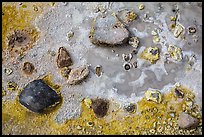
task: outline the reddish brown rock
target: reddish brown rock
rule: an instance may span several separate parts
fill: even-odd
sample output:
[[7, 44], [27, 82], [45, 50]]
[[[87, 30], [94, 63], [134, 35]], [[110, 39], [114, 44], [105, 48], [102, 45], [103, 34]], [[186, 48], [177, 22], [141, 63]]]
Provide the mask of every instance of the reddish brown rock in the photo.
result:
[[95, 114], [98, 118], [100, 118], [104, 117], [107, 113], [109, 106], [109, 104], [107, 100], [101, 99], [95, 99], [93, 100], [92, 101], [92, 105], [91, 106]]
[[32, 74], [35, 68], [33, 64], [29, 62], [25, 62], [22, 69], [25, 74], [30, 75]]

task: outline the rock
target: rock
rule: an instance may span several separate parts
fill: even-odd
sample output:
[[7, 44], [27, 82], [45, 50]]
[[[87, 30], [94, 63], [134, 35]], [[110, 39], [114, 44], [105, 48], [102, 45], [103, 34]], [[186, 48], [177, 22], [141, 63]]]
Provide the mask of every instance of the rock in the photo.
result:
[[184, 31], [184, 28], [181, 24], [177, 23], [176, 25], [173, 33], [176, 38], [178, 38], [180, 34]]
[[140, 9], [138, 10], [143, 10], [145, 6], [143, 5], [145, 4], [139, 4], [138, 8]]
[[39, 80], [35, 80], [27, 84], [25, 88], [22, 91], [19, 96], [19, 99], [20, 103], [28, 109], [34, 112], [38, 113], [42, 113], [46, 112], [46, 110], [52, 106], [54, 106], [60, 102], [61, 100], [60, 96], [51, 88], [45, 83], [40, 79]]
[[100, 118], [104, 117], [107, 113], [109, 106], [109, 104], [107, 100], [101, 99], [92, 99], [92, 105], [91, 106], [96, 116], [96, 117]]
[[68, 52], [64, 47], [60, 47], [58, 51], [57, 64], [58, 68], [68, 67], [72, 65], [72, 61], [70, 56]]
[[102, 74], [102, 66], [101, 65], [97, 65], [95, 68], [95, 73], [99, 78]]
[[198, 126], [199, 122], [199, 120], [195, 118], [184, 112], [183, 112], [179, 114], [178, 121], [177, 121], [180, 128], [194, 128]]
[[25, 62], [23, 65], [22, 71], [23, 70], [25, 74], [29, 75], [32, 74], [35, 68], [33, 64], [29, 62]]
[[83, 80], [88, 76], [89, 72], [88, 66], [84, 65], [83, 65], [79, 67], [71, 70], [71, 71], [68, 78], [68, 83], [72, 85], [77, 84], [81, 82]]
[[184, 93], [179, 90], [180, 89], [175, 88], [174, 93], [176, 97], [180, 98], [184, 98]]
[[11, 75], [13, 72], [14, 71], [10, 68], [5, 68], [4, 71], [7, 76]]
[[90, 33], [89, 37], [92, 43], [96, 45], [119, 45], [123, 44], [127, 42], [129, 36], [129, 32], [125, 27], [118, 19], [115, 15], [107, 14], [103, 16], [100, 15], [94, 19]]
[[124, 108], [127, 112], [132, 113], [136, 111], [136, 105], [131, 103], [130, 104], [124, 107]]
[[162, 101], [161, 97], [161, 93], [157, 90], [148, 90], [145, 92], [145, 96], [147, 100], [153, 101], [159, 103]]

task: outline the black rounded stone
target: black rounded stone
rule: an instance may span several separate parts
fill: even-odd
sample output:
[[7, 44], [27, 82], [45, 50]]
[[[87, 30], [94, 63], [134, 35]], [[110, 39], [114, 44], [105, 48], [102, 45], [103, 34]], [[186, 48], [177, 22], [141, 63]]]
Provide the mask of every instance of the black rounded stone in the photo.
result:
[[44, 113], [46, 109], [50, 107], [56, 103], [60, 102], [61, 100], [60, 96], [51, 88], [44, 82], [40, 79], [39, 80], [35, 80], [27, 84], [25, 88], [22, 91], [19, 96], [19, 99], [20, 103], [28, 109], [34, 112], [39, 113]]

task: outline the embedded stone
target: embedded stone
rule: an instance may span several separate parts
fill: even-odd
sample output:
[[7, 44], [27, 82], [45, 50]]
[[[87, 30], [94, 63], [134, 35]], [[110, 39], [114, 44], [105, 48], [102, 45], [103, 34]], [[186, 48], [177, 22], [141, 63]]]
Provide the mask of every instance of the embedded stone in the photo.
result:
[[96, 117], [100, 118], [104, 117], [107, 113], [109, 106], [109, 104], [107, 100], [101, 99], [93, 99], [92, 101], [92, 105], [91, 106], [96, 116]]
[[199, 122], [199, 120], [184, 112], [183, 112], [179, 114], [178, 121], [177, 121], [180, 128], [194, 128], [198, 126]]
[[96, 45], [104, 45], [108, 46], [113, 45], [119, 45], [123, 44], [127, 42], [129, 36], [129, 32], [125, 27], [114, 14], [107, 14], [105, 15], [100, 15], [94, 19], [90, 33], [89, 37], [92, 43]]
[[88, 66], [84, 65], [80, 66], [78, 68], [72, 69], [70, 73], [69, 72], [68, 83], [72, 85], [77, 84], [78, 84], [88, 76], [89, 72]]
[[29, 62], [25, 62], [23, 65], [23, 68], [22, 69], [24, 73], [29, 75], [32, 74], [35, 68], [33, 64]]
[[60, 47], [58, 51], [57, 64], [58, 68], [68, 67], [72, 65], [72, 61], [70, 56], [67, 50], [65, 49], [67, 48], [61, 47]]
[[35, 80], [27, 84], [22, 91], [19, 96], [19, 100], [20, 104], [21, 104], [29, 110], [36, 113], [43, 113], [50, 108], [56, 105], [60, 102], [61, 99], [59, 95], [50, 87], [44, 82], [40, 79], [39, 80]]
[[157, 90], [148, 90], [145, 92], [145, 96], [147, 100], [153, 101], [157, 103], [161, 103], [162, 99], [161, 98], [161, 93]]

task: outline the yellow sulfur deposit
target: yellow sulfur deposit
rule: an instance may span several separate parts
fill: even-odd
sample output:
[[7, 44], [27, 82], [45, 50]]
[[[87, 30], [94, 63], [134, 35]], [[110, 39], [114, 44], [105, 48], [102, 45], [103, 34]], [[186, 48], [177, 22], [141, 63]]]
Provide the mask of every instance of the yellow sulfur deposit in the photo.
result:
[[145, 49], [140, 55], [141, 58], [147, 60], [149, 60], [151, 64], [154, 64], [159, 58], [159, 51], [158, 47], [149, 47]]

